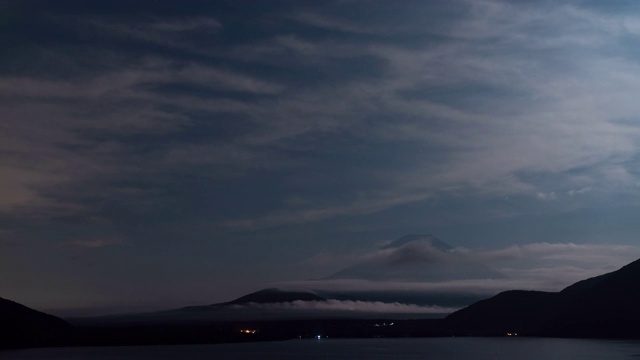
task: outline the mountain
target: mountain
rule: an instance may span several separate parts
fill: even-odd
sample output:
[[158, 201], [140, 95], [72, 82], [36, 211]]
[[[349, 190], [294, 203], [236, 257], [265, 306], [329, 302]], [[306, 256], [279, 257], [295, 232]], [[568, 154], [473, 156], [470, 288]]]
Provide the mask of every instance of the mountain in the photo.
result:
[[446, 323], [451, 332], [478, 335], [502, 335], [508, 333], [518, 333], [524, 335], [613, 338], [640, 337], [640, 274], [640, 259], [616, 271], [578, 282], [557, 293], [530, 291], [509, 291], [501, 293], [489, 299], [481, 301], [449, 315], [446, 319]]
[[294, 291], [290, 291], [274, 288], [270, 288], [251, 293], [229, 302], [220, 305], [239, 305], [251, 303], [255, 303], [259, 304], [284, 302], [301, 301], [321, 301], [325, 299], [310, 291], [302, 291], [298, 290]]
[[441, 318], [446, 314], [441, 312], [427, 313], [389, 313], [370, 311], [346, 311], [350, 302], [358, 301], [371, 303], [376, 302], [378, 306], [398, 303], [419, 306], [431, 306], [436, 305], [446, 308], [460, 308], [481, 299], [481, 295], [442, 291], [354, 289], [346, 289], [332, 290], [320, 284], [324, 280], [360, 279], [374, 281], [406, 281], [413, 282], [433, 280], [488, 278], [503, 277], [488, 267], [456, 252], [454, 248], [432, 235], [413, 234], [401, 237], [381, 247], [358, 263], [319, 281], [318, 288], [314, 288], [314, 282], [310, 281], [301, 288], [284, 289], [268, 288], [245, 295], [229, 302], [198, 306], [192, 306], [160, 312], [122, 316], [113, 316], [90, 319], [93, 322], [175, 322], [192, 321], [311, 318], [340, 316], [365, 317], [393, 316], [398, 317], [429, 318]]
[[443, 242], [433, 235], [414, 234], [402, 237], [380, 248], [374, 253], [364, 257], [360, 262], [339, 271], [323, 279], [325, 280], [346, 279], [357, 279], [375, 281], [406, 281], [410, 282], [425, 281], [436, 281], [474, 279], [503, 278], [504, 276], [486, 265], [470, 258], [461, 253], [454, 251], [453, 247]]
[[73, 328], [70, 324], [60, 318], [31, 309], [25, 306], [6, 299], [0, 298], [0, 348], [34, 347], [51, 346], [56, 346], [68, 343], [72, 336]]
[[640, 259], [617, 271], [577, 283], [563, 290], [560, 294], [562, 298], [567, 298], [571, 306], [567, 306], [554, 320], [548, 332], [553, 335], [564, 336], [593, 337], [640, 337]]
[[[275, 288], [269, 288], [254, 292], [228, 302], [205, 305], [191, 306], [169, 310], [135, 314], [119, 314], [95, 317], [75, 318], [69, 320], [76, 326], [98, 325], [100, 326], [121, 324], [155, 324], [204, 323], [214, 321], [230, 321], [287, 318], [309, 314], [303, 313], [297, 313], [291, 310], [286, 310], [286, 304], [298, 301], [322, 301], [326, 299], [311, 291], [303, 290], [287, 290]], [[278, 305], [282, 305], [285, 310], [278, 310]]]
[[511, 290], [503, 292], [491, 298], [477, 302], [465, 308], [448, 315], [445, 319], [448, 328], [453, 333], [469, 335], [498, 336], [510, 333], [517, 333], [521, 335], [539, 335], [555, 315], [558, 304], [559, 293], [532, 291]]

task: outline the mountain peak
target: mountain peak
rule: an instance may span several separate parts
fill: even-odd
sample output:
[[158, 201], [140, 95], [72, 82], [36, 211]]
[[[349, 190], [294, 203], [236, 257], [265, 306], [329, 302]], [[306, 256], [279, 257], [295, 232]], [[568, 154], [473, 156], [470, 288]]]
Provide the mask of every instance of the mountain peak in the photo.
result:
[[437, 281], [503, 277], [502, 275], [484, 264], [451, 251], [454, 248], [432, 235], [412, 234], [400, 238], [382, 247], [365, 257], [361, 261], [343, 269], [324, 279], [360, 279], [372, 281]]

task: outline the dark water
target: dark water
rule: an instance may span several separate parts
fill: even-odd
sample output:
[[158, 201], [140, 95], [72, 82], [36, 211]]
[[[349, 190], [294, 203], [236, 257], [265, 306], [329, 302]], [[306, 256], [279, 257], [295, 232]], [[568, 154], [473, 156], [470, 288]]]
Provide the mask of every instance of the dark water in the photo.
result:
[[236, 344], [168, 346], [126, 347], [59, 348], [0, 351], [0, 359], [6, 360], [21, 359], [87, 359], [91, 360], [168, 359], [301, 359], [307, 360], [322, 359], [452, 359], [460, 360], [469, 359], [518, 359], [522, 360], [535, 359], [551, 360], [556, 359], [640, 359], [640, 341], [573, 340], [563, 339], [529, 338], [430, 338], [426, 339], [414, 339], [308, 340], [296, 340], [281, 342]]

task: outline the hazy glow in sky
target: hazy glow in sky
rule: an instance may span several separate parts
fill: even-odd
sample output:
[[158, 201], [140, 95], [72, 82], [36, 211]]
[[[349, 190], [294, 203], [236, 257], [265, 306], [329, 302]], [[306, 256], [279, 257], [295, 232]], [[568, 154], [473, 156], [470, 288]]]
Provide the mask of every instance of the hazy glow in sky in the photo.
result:
[[[519, 265], [505, 265], [504, 258], [487, 256], [484, 262], [511, 275], [510, 283], [559, 288], [578, 278], [616, 268], [638, 255], [640, 175], [640, 5], [635, 2], [571, 1], [512, 2], [508, 1], [312, 1], [290, 2], [220, 1], [69, 1], [15, 1], [0, 5], [0, 110], [0, 295], [42, 309], [155, 309], [225, 301], [275, 282], [299, 282], [327, 276], [377, 251], [382, 244], [410, 233], [431, 233], [458, 249], [476, 254], [521, 254]], [[551, 264], [540, 248], [575, 246]], [[572, 275], [553, 285], [546, 281], [562, 267]]]

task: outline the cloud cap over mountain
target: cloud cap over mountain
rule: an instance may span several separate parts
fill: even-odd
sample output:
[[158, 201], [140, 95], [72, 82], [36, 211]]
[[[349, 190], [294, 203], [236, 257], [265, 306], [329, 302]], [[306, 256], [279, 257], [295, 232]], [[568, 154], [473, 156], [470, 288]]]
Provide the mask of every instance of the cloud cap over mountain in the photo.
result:
[[468, 257], [463, 253], [457, 252], [454, 248], [431, 235], [407, 235], [392, 242], [382, 247], [377, 251], [367, 255], [358, 263], [327, 277], [326, 279], [356, 279], [378, 281], [440, 281], [470, 279], [487, 279], [504, 277], [500, 273], [479, 262], [475, 259]]

